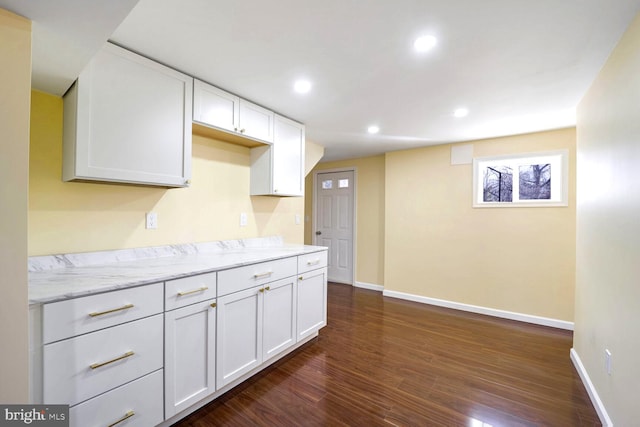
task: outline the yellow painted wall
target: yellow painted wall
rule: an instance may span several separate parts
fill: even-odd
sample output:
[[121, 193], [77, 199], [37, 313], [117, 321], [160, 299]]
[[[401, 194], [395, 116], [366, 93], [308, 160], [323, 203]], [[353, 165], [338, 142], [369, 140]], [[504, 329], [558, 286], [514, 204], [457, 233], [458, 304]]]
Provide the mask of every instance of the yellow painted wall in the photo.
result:
[[28, 399], [29, 370], [27, 268], [27, 210], [29, 135], [29, 111], [31, 83], [31, 22], [0, 8], [0, 88], [0, 210], [0, 288], [2, 293], [0, 300], [0, 402], [5, 404], [14, 403], [26, 403]]
[[[348, 160], [321, 163], [316, 166], [313, 171], [341, 168], [350, 168], [355, 167], [357, 184], [356, 193], [356, 241], [356, 281], [369, 284], [384, 285], [384, 186], [385, 172], [384, 155]], [[313, 225], [312, 199], [313, 191], [313, 172], [306, 177], [306, 191], [307, 197], [305, 209], [305, 216], [310, 220], [305, 227], [305, 242], [311, 245], [314, 230]]]
[[325, 150], [324, 147], [311, 141], [306, 140], [305, 145], [305, 176], [307, 176], [316, 165], [322, 158]]
[[[615, 426], [638, 426], [638, 403], [640, 399], [640, 372], [637, 359], [640, 351], [640, 242], [640, 110], [638, 106], [640, 97], [640, 14], [630, 26], [578, 107], [578, 179], [576, 303], [574, 347], [610, 417]], [[605, 369], [605, 349], [609, 349], [612, 355], [612, 374], [608, 375]]]
[[388, 153], [386, 158], [384, 286], [386, 290], [568, 321], [573, 321], [575, 268], [575, 128], [553, 131], [472, 142], [475, 157], [563, 149], [569, 149], [569, 207], [547, 208], [472, 208], [472, 165], [450, 165], [450, 144]]
[[[94, 183], [63, 182], [61, 178], [62, 158], [62, 98], [40, 92], [32, 91], [31, 140], [29, 178], [29, 255], [80, 252], [231, 239], [282, 235], [287, 243], [303, 243], [304, 226], [295, 224], [295, 214], [304, 215], [304, 198], [296, 197], [288, 198], [249, 196], [250, 157], [248, 148], [193, 135], [192, 185], [188, 188], [174, 189]], [[145, 212], [157, 211], [159, 228], [155, 230], [144, 229]], [[240, 212], [248, 213], [248, 226], [239, 227]]]

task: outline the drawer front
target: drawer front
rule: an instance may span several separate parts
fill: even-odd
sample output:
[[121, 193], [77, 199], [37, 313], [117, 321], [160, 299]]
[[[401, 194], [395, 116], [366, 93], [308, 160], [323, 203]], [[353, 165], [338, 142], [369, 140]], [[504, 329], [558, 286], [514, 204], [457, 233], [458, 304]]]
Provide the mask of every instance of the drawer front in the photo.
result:
[[324, 251], [316, 252], [304, 255], [298, 256], [298, 274], [301, 274], [313, 270], [325, 267], [327, 266], [328, 255], [328, 251]]
[[295, 256], [283, 259], [260, 263], [218, 272], [218, 296], [229, 294], [263, 284], [289, 277], [297, 274], [297, 260]]
[[150, 285], [132, 288], [52, 303], [43, 305], [43, 343], [48, 343], [109, 327], [163, 312], [163, 283], [158, 283]]
[[167, 311], [216, 297], [216, 273], [214, 272], [176, 279], [165, 282], [165, 310]]
[[163, 421], [162, 399], [163, 379], [163, 374], [160, 370], [71, 408], [70, 409], [70, 427], [103, 427], [122, 421], [116, 425], [131, 427], [144, 427], [155, 426]]
[[150, 317], [44, 346], [43, 353], [43, 402], [74, 405], [163, 367], [163, 314]]

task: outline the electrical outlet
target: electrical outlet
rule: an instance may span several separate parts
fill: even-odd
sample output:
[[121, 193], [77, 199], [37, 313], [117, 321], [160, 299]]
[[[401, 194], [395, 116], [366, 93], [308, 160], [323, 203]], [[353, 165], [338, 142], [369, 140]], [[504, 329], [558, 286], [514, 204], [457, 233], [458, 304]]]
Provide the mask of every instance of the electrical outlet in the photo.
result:
[[146, 214], [146, 229], [157, 229], [158, 227], [158, 217], [156, 212], [149, 212], [147, 213]]
[[605, 368], [608, 375], [611, 375], [612, 373], [612, 356], [611, 352], [607, 349], [605, 349]]
[[247, 214], [243, 212], [243, 213], [240, 214], [240, 226], [243, 227], [247, 226], [247, 220], [248, 222], [247, 215]]
[[295, 214], [295, 223], [296, 225], [300, 225], [301, 223], [301, 218], [300, 214]]

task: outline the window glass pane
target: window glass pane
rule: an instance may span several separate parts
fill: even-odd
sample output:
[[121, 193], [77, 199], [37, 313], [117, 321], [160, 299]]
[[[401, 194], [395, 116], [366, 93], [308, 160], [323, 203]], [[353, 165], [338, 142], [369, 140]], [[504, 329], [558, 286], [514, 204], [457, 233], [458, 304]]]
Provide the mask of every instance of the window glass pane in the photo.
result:
[[547, 164], [543, 164], [525, 165], [519, 166], [519, 189], [520, 199], [529, 200], [534, 200], [551, 199], [551, 166], [548, 162]]
[[484, 169], [483, 184], [483, 202], [512, 202], [513, 180], [513, 172], [511, 167], [502, 165], [502, 166], [494, 165], [496, 166], [488, 166]]
[[349, 179], [340, 179], [339, 182], [339, 188], [348, 188], [349, 186]]
[[322, 189], [332, 189], [333, 187], [333, 181], [331, 180], [325, 180], [323, 181], [322, 182]]

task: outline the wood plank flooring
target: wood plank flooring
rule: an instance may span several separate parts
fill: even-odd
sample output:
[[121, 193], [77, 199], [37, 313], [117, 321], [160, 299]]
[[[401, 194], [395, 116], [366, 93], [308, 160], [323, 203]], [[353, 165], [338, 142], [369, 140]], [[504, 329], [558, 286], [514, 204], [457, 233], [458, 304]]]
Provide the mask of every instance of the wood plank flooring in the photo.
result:
[[175, 425], [180, 426], [452, 426], [478, 427], [521, 426], [601, 426], [599, 419], [569, 358], [572, 339], [571, 332], [441, 308], [385, 297], [381, 293], [338, 284], [329, 284], [328, 301], [328, 326], [321, 330], [319, 337]]

